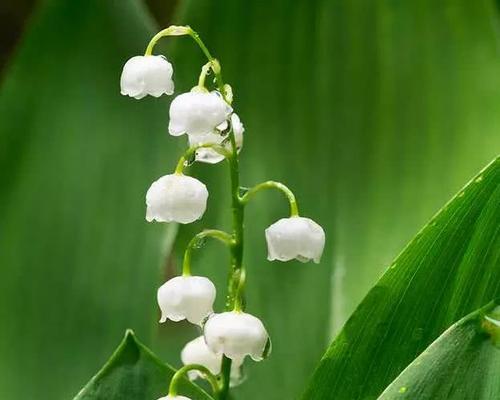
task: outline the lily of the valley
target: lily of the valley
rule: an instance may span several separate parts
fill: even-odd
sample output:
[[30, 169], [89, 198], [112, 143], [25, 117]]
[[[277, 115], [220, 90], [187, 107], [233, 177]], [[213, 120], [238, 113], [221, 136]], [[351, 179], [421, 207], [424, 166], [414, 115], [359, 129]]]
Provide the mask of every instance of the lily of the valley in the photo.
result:
[[157, 299], [161, 312], [161, 317], [160, 322], [163, 323], [168, 319], [177, 322], [185, 319], [194, 324], [200, 325], [205, 318], [213, 312], [213, 305], [216, 295], [216, 289], [213, 283], [207, 277], [193, 276], [178, 276], [169, 280], [158, 289], [157, 295]]
[[172, 174], [161, 177], [152, 184], [148, 190], [146, 196], [146, 206], [147, 204], [146, 219], [149, 222], [155, 220], [159, 222], [176, 222], [184, 224], [193, 222], [201, 218], [206, 210], [208, 195], [208, 191], [205, 185], [195, 178], [181, 174]]
[[[224, 141], [224, 147], [229, 150], [231, 150], [231, 144], [228, 137], [223, 135], [219, 129], [226, 129], [228, 124], [222, 123], [218, 128], [211, 132], [201, 135], [189, 135], [189, 142], [190, 146], [194, 146], [208, 144], [216, 144], [221, 145]], [[199, 148], [196, 152], [196, 161], [213, 164], [217, 163], [223, 160], [224, 156], [211, 148]], [[244, 127], [239, 117], [236, 113], [232, 113], [230, 117], [232, 129], [234, 133], [236, 147], [238, 152], [240, 151], [243, 144], [243, 139]]]
[[121, 90], [121, 94], [140, 99], [148, 95], [159, 97], [164, 94], [171, 95], [174, 91], [174, 83], [172, 79], [173, 72], [173, 68], [171, 64], [164, 56], [158, 55], [147, 55], [145, 56], [136, 56], [129, 59], [124, 66], [121, 76], [120, 82]]
[[265, 230], [265, 234], [268, 248], [268, 260], [273, 261], [273, 260], [286, 261], [296, 259], [302, 262], [306, 262], [312, 260], [316, 263], [320, 262], [325, 243], [325, 234], [323, 228], [311, 219], [297, 216], [281, 219]]
[[209, 349], [216, 354], [220, 355], [224, 354], [227, 357], [238, 363], [242, 363], [244, 358], [248, 355], [255, 361], [261, 361], [268, 355], [270, 340], [267, 332], [262, 322], [256, 317], [250, 314], [238, 311], [232, 311], [219, 314], [212, 314], [205, 323], [204, 328], [204, 333], [205, 341]]
[[[222, 354], [216, 354], [209, 349], [205, 341], [204, 335], [199, 337], [187, 343], [181, 352], [181, 359], [184, 365], [195, 364], [199, 364], [205, 367], [215, 375], [219, 375], [221, 368]], [[230, 380], [231, 386], [235, 386], [241, 382], [241, 362], [233, 362], [231, 366]], [[192, 370], [188, 372], [188, 377], [192, 380], [203, 376], [197, 370]]]
[[218, 126], [226, 121], [233, 110], [224, 100], [219, 92], [215, 91], [209, 92], [199, 90], [184, 93], [176, 97], [172, 102], [170, 106], [170, 112], [169, 133], [174, 136], [179, 136], [183, 134], [194, 135], [201, 135], [213, 132]]
[[191, 400], [193, 399], [183, 396], [178, 395], [176, 396], [168, 395], [164, 397], [162, 397], [156, 400]]

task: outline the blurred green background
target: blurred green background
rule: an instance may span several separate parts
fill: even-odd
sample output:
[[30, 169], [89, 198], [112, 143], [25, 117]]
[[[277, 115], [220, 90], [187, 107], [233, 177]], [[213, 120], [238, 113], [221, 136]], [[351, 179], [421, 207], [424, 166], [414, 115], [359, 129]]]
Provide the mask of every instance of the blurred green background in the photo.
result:
[[[499, 17], [494, 0], [365, 0], [173, 1], [107, 0], [6, 0], [1, 3], [0, 173], [0, 398], [71, 399], [108, 357], [128, 326], [167, 362], [179, 367], [179, 349], [198, 332], [185, 324], [159, 326], [155, 298], [156, 287], [177, 271], [183, 248], [190, 236], [204, 227], [226, 228], [229, 224], [227, 166], [195, 166], [192, 171], [210, 187], [208, 214], [200, 223], [179, 227], [145, 223], [144, 194], [152, 180], [171, 171], [186, 141], [167, 135], [168, 98], [135, 100], [119, 96], [119, 78], [123, 63], [131, 56], [142, 53], [152, 33], [169, 23], [188, 24], [197, 30], [221, 62], [225, 78], [235, 89], [235, 108], [247, 128], [242, 158], [242, 184], [251, 185], [267, 179], [282, 180], [296, 192], [303, 213], [323, 224], [327, 233], [327, 246], [321, 265], [267, 262], [263, 229], [286, 213], [286, 202], [277, 194], [265, 193], [248, 208], [245, 263], [248, 269], [248, 310], [264, 320], [273, 339], [273, 355], [260, 364], [247, 362], [248, 380], [234, 392], [237, 399], [270, 399], [297, 398], [329, 342], [377, 278], [412, 236], [460, 187], [500, 151]], [[203, 59], [197, 48], [186, 38], [163, 41], [160, 48], [174, 64], [177, 94], [194, 86]], [[228, 255], [217, 244], [210, 243], [195, 255], [194, 271], [210, 276], [222, 288]]]

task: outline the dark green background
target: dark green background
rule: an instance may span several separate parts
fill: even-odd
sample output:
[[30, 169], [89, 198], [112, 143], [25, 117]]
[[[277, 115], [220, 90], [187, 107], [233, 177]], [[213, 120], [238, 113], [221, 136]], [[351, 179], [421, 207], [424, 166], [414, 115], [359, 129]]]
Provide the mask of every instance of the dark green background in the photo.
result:
[[[171, 2], [155, 7], [157, 19], [195, 26], [222, 64], [224, 74], [235, 90], [235, 107], [247, 128], [242, 159], [242, 183], [250, 185], [266, 179], [282, 180], [297, 192], [302, 212], [324, 225], [328, 244], [321, 265], [267, 263], [263, 229], [286, 213], [286, 204], [279, 195], [263, 194], [248, 210], [246, 261], [248, 272], [248, 309], [264, 320], [273, 338], [272, 358], [260, 364], [248, 362], [248, 381], [235, 391], [237, 398], [293, 399], [300, 394], [329, 341], [380, 274], [417, 230], [475, 173], [496, 155], [500, 147], [498, 12], [493, 1], [443, 1], [345, 0], [180, 1], [170, 18]], [[183, 324], [158, 327], [154, 291], [164, 278], [175, 273], [184, 244], [197, 229], [228, 226], [226, 167], [197, 166], [193, 172], [208, 184], [211, 195], [204, 221], [181, 229], [172, 250], [176, 229], [144, 222], [144, 193], [152, 180], [172, 169], [185, 141], [166, 135], [169, 98], [134, 100], [119, 96], [119, 76], [124, 60], [143, 51], [150, 35], [159, 27], [140, 0], [47, 0], [38, 2], [4, 71], [0, 95], [0, 388], [0, 398], [70, 399], [105, 361], [129, 326], [170, 364], [179, 365], [178, 352], [183, 343], [197, 334], [194, 329]], [[204, 60], [187, 38], [161, 47], [174, 64], [177, 91], [190, 89]], [[219, 286], [225, 277], [226, 256], [217, 244], [209, 244], [195, 259], [194, 270], [212, 277]]]

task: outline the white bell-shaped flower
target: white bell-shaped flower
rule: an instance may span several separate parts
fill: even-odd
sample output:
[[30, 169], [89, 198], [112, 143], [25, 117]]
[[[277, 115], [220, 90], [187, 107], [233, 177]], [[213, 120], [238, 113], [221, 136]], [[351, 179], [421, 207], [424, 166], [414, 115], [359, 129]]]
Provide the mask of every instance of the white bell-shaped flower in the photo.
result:
[[208, 195], [208, 191], [205, 185], [195, 178], [181, 174], [172, 174], [164, 176], [153, 182], [146, 195], [146, 206], [147, 204], [146, 219], [149, 222], [155, 220], [159, 222], [176, 222], [184, 224], [194, 222], [202, 217], [206, 209]]
[[207, 277], [193, 276], [178, 276], [169, 280], [158, 289], [157, 295], [157, 299], [161, 312], [160, 324], [164, 322], [168, 319], [177, 322], [185, 319], [194, 324], [200, 325], [203, 320], [213, 312], [213, 305], [216, 295], [216, 289], [213, 283]]
[[[205, 367], [215, 375], [219, 375], [221, 368], [222, 354], [216, 354], [209, 349], [205, 341], [204, 336], [200, 336], [186, 344], [181, 352], [181, 359], [184, 365], [195, 364], [199, 364]], [[242, 361], [237, 362], [233, 362], [231, 366], [230, 384], [233, 388], [242, 381], [241, 367]], [[188, 377], [192, 380], [202, 376], [200, 372], [195, 370], [188, 371]]]
[[156, 400], [192, 400], [191, 398], [179, 395], [174, 396], [168, 395], [164, 397], [162, 397]]
[[145, 55], [147, 56], [136, 56], [129, 59], [124, 65], [120, 80], [121, 94], [140, 99], [147, 95], [151, 95], [155, 97], [159, 97], [163, 94], [171, 95], [174, 91], [174, 83], [172, 79], [173, 72], [173, 68], [170, 62], [164, 56]]
[[207, 346], [216, 354], [224, 354], [229, 358], [236, 362], [242, 362], [245, 356], [249, 355], [253, 360], [260, 361], [268, 355], [270, 350], [270, 342], [268, 334], [262, 322], [257, 318], [250, 314], [238, 311], [232, 311], [219, 314], [212, 314], [205, 323], [204, 328], [204, 335]]
[[200, 135], [213, 132], [216, 128], [228, 118], [232, 111], [232, 109], [223, 99], [219, 92], [215, 91], [210, 92], [198, 91], [191, 91], [180, 95], [175, 98], [170, 105], [170, 112], [169, 133], [174, 136], [179, 136], [183, 134], [194, 135]]
[[[224, 147], [229, 150], [231, 150], [231, 144], [227, 136], [223, 136], [220, 130], [223, 130], [227, 128], [227, 123], [224, 122], [215, 130], [209, 133], [198, 135], [188, 135], [190, 146], [194, 146], [208, 144], [221, 144], [225, 141]], [[225, 157], [213, 149], [209, 148], [201, 148], [196, 151], [196, 161], [213, 164], [217, 163], [223, 160]], [[238, 153], [241, 149], [243, 144], [243, 139], [244, 127], [236, 113], [232, 113], [231, 116], [231, 123], [235, 138], [235, 142]]]
[[325, 234], [323, 228], [315, 222], [308, 218], [295, 216], [293, 217], [280, 219], [265, 230], [265, 234], [268, 248], [268, 260], [288, 261], [294, 259], [304, 262], [312, 260], [316, 263], [319, 263], [325, 244]]

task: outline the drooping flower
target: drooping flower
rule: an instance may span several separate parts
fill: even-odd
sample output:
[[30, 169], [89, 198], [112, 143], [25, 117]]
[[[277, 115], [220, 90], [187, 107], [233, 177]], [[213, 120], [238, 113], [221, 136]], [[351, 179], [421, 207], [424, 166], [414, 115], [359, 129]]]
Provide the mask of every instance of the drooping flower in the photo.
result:
[[179, 395], [175, 396], [168, 395], [164, 397], [162, 397], [156, 400], [191, 400], [193, 399], [183, 396]]
[[312, 260], [316, 263], [320, 262], [325, 243], [325, 234], [323, 228], [311, 219], [297, 216], [280, 219], [265, 230], [268, 252], [268, 260], [288, 261], [294, 259], [304, 262]]
[[194, 324], [200, 325], [203, 320], [213, 312], [213, 305], [216, 295], [216, 289], [213, 283], [207, 277], [193, 276], [178, 276], [169, 280], [158, 289], [157, 295], [157, 299], [161, 312], [160, 324], [164, 322], [168, 319], [177, 322], [185, 319]]
[[[227, 135], [225, 137], [220, 130], [227, 129], [227, 123], [223, 122], [217, 129], [212, 132], [201, 135], [188, 135], [190, 146], [194, 146], [208, 144], [223, 144], [226, 149], [231, 150], [231, 144]], [[217, 163], [223, 160], [224, 156], [219, 153], [215, 150], [211, 148], [199, 148], [196, 152], [196, 161], [213, 164]], [[243, 139], [244, 127], [236, 113], [232, 113], [231, 116], [231, 123], [234, 134], [236, 147], [238, 152], [241, 150], [243, 143]]]
[[176, 222], [184, 224], [194, 222], [202, 217], [206, 209], [208, 195], [208, 191], [205, 185], [195, 178], [181, 174], [172, 174], [161, 177], [153, 183], [148, 190], [146, 196], [146, 206], [147, 204], [146, 219], [149, 222], [155, 220], [159, 222]]
[[204, 326], [204, 335], [207, 346], [216, 354], [223, 354], [229, 358], [236, 362], [242, 362], [244, 358], [248, 355], [255, 361], [260, 361], [268, 355], [270, 350], [270, 340], [267, 332], [263, 324], [259, 319], [252, 315], [247, 313], [236, 311], [232, 311], [219, 314], [214, 314], [209, 317]]
[[179, 136], [183, 134], [194, 135], [201, 135], [213, 132], [216, 128], [226, 120], [232, 112], [232, 108], [224, 101], [220, 93], [216, 91], [209, 92], [197, 91], [191, 91], [177, 96], [172, 102], [170, 106], [170, 112], [169, 133], [174, 136]]
[[140, 99], [148, 95], [159, 97], [163, 94], [171, 95], [174, 91], [174, 83], [172, 79], [173, 72], [173, 68], [171, 64], [164, 56], [158, 55], [148, 55], [146, 56], [136, 56], [129, 59], [124, 65], [120, 80], [121, 94]]
[[[187, 343], [181, 352], [181, 359], [184, 365], [195, 364], [199, 364], [205, 367], [215, 375], [219, 375], [221, 368], [222, 354], [216, 354], [209, 349], [205, 341], [204, 335], [199, 337]], [[242, 379], [241, 368], [242, 362], [233, 362], [231, 366], [230, 383], [233, 387], [240, 383]], [[188, 372], [188, 376], [192, 380], [202, 376], [199, 371], [193, 370]]]

